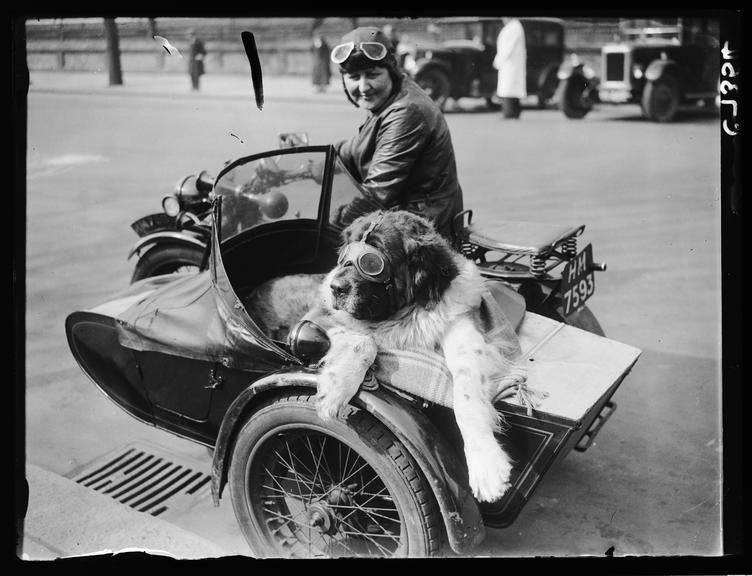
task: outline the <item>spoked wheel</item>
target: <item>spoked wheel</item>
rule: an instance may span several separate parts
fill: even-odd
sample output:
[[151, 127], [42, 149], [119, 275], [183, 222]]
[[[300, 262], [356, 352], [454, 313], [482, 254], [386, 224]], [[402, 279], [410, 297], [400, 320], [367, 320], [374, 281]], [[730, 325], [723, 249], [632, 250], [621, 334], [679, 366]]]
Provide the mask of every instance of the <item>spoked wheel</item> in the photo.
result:
[[319, 419], [314, 408], [312, 392], [299, 392], [272, 399], [254, 414], [239, 432], [233, 451], [228, 483], [236, 517], [253, 552], [262, 557], [319, 557], [426, 556], [438, 552], [442, 535], [441, 520], [430, 488], [411, 456], [387, 429], [367, 413], [350, 406], [344, 420], [325, 422]]

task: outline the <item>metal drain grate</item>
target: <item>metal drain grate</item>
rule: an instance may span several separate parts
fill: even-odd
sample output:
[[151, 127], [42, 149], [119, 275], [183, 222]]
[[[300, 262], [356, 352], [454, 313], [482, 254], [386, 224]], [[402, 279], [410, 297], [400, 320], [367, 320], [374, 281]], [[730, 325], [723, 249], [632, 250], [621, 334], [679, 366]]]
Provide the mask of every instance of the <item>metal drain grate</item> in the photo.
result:
[[199, 498], [209, 493], [210, 474], [198, 471], [208, 465], [169, 453], [157, 447], [140, 443], [133, 443], [98, 458], [81, 468], [66, 475], [79, 484], [93, 489], [135, 509], [156, 516], [166, 517], [177, 511], [184, 510]]

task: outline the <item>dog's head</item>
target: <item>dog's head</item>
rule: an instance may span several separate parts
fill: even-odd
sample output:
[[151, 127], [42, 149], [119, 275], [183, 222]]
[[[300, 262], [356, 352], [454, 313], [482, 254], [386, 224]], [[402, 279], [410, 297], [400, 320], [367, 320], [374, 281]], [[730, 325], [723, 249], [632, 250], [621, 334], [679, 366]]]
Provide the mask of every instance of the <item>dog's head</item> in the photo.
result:
[[426, 219], [406, 211], [387, 211], [368, 214], [353, 221], [343, 232], [343, 242], [337, 266], [328, 276], [332, 307], [345, 312], [358, 319], [383, 321], [405, 306], [415, 305], [430, 309], [436, 305], [451, 282], [459, 273], [452, 249], [447, 242]]

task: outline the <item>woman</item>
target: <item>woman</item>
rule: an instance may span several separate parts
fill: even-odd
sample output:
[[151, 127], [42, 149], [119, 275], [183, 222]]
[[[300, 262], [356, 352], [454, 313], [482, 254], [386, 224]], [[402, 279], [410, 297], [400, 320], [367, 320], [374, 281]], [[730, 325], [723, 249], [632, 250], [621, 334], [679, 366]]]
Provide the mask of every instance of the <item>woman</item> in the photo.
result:
[[396, 207], [420, 214], [431, 220], [442, 235], [451, 239], [453, 217], [463, 210], [463, 198], [456, 171], [456, 164], [450, 133], [443, 114], [417, 83], [403, 73], [397, 63], [393, 47], [387, 36], [377, 27], [360, 27], [345, 35], [331, 53], [332, 62], [339, 65], [346, 96], [351, 103], [368, 111], [368, 117], [353, 137], [334, 146], [349, 171], [361, 184], [367, 195], [386, 208]]

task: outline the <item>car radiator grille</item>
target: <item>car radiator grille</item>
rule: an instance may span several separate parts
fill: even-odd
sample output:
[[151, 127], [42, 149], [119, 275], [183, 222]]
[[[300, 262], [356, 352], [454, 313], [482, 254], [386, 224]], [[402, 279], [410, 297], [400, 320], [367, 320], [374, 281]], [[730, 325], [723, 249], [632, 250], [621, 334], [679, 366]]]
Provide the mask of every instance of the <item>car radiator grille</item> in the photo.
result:
[[626, 76], [624, 68], [625, 66], [625, 55], [622, 53], [611, 53], [606, 55], [606, 68], [605, 79], [608, 81], [624, 81]]

